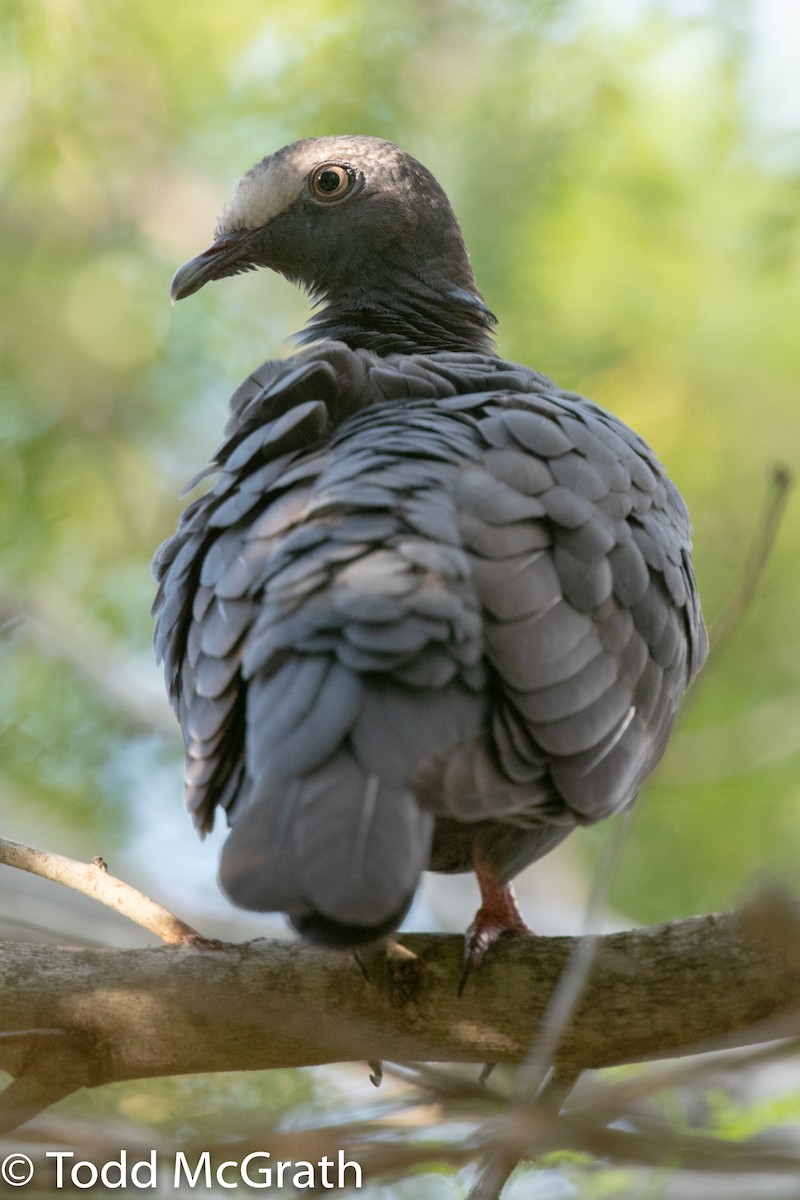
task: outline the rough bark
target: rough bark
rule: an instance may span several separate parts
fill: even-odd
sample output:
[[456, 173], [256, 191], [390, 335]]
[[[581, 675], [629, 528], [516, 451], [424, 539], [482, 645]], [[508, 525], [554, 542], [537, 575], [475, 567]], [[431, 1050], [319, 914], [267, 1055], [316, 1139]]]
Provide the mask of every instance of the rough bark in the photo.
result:
[[[163, 946], [140, 950], [87, 949], [4, 943], [0, 950], [0, 1065], [22, 1081], [46, 1078], [44, 1093], [152, 1076], [307, 1065], [346, 1060], [521, 1061], [527, 1055], [574, 942], [568, 938], [503, 938], [457, 997], [463, 942], [458, 936], [408, 935], [387, 955], [370, 959], [367, 979], [354, 958], [289, 942]], [[601, 937], [583, 996], [561, 1039], [557, 1060], [562, 1069], [590, 1068], [684, 1053], [710, 1042], [741, 1045], [786, 1035], [800, 1006], [800, 960], [786, 951], [785, 938], [771, 938], [733, 913]], [[26, 1085], [17, 1118], [36, 1110], [36, 1089]]]

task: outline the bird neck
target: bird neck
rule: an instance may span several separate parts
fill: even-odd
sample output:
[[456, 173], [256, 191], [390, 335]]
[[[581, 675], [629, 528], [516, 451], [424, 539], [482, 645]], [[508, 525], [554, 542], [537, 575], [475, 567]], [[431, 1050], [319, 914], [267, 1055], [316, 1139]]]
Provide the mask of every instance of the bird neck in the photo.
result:
[[411, 290], [406, 282], [402, 290], [393, 295], [384, 289], [379, 292], [357, 292], [323, 300], [324, 306], [308, 322], [296, 340], [302, 345], [326, 338], [341, 341], [354, 349], [368, 349], [382, 355], [393, 353], [418, 353], [427, 354], [443, 351], [475, 352], [495, 355], [493, 332], [496, 320], [476, 291], [452, 287], [439, 292], [423, 285]]

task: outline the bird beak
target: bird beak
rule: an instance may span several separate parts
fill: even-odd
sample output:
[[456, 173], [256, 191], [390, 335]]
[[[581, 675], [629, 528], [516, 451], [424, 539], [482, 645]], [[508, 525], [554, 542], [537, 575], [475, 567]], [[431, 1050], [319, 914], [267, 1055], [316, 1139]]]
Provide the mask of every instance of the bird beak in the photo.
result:
[[234, 236], [222, 237], [199, 255], [183, 264], [176, 272], [171, 282], [170, 297], [173, 304], [199, 290], [209, 281], [252, 269], [252, 264], [241, 254], [242, 238]]

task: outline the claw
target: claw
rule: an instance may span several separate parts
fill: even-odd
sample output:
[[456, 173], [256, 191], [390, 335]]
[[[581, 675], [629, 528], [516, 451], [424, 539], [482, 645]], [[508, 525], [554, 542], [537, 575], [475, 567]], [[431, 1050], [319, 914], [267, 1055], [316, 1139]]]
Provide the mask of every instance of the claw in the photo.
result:
[[355, 948], [352, 952], [354, 958], [360, 969], [365, 982], [369, 983], [371, 982], [367, 966], [358, 948]]
[[484, 1064], [479, 1076], [479, 1086], [484, 1087], [487, 1085], [489, 1079], [498, 1065], [494, 1062], [488, 1062]]
[[499, 937], [507, 933], [529, 935], [534, 934], [524, 920], [519, 910], [512, 885], [500, 886], [491, 871], [476, 854], [474, 870], [480, 887], [482, 904], [465, 934], [463, 967], [458, 989], [458, 997], [462, 995], [468, 978], [472, 970], [480, 966], [487, 952]]
[[367, 1065], [371, 1068], [369, 1076], [370, 1081], [376, 1089], [381, 1085], [383, 1077], [383, 1070], [382, 1063], [379, 1059], [375, 1061], [369, 1061]]

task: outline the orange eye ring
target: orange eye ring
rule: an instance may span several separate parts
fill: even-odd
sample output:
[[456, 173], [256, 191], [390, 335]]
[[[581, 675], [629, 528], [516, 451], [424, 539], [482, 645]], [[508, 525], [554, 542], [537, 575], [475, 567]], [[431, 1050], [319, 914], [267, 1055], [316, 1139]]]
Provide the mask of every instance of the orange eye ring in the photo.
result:
[[340, 199], [349, 192], [353, 184], [355, 177], [353, 171], [338, 163], [324, 163], [314, 168], [309, 177], [310, 189], [314, 198], [323, 201], [331, 201]]

